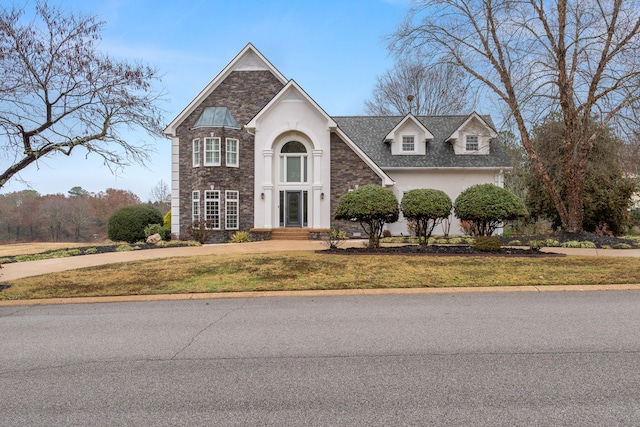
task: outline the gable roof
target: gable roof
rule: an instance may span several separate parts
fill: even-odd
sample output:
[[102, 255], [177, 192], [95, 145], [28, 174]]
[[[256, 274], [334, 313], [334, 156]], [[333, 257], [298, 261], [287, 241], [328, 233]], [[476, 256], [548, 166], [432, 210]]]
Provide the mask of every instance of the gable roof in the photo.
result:
[[174, 136], [177, 128], [220, 84], [232, 71], [255, 71], [264, 70], [269, 71], [284, 85], [288, 80], [249, 42], [220, 73], [196, 96], [168, 126], [164, 129], [163, 133], [168, 136]]
[[330, 130], [335, 132], [354, 152], [360, 158], [380, 177], [385, 186], [393, 185], [394, 181], [363, 151], [361, 147], [352, 141], [338, 126], [334, 119], [325, 112], [294, 80], [290, 80], [273, 99], [256, 114], [244, 127], [249, 133], [254, 134], [259, 118], [272, 109], [276, 104], [282, 100], [293, 99], [298, 99], [300, 98], [309, 103], [327, 120], [327, 124]]
[[330, 128], [334, 128], [337, 126], [335, 122], [294, 80], [290, 80], [280, 91], [280, 92], [273, 97], [269, 103], [260, 110], [245, 126], [248, 130], [252, 130], [256, 128], [258, 119], [272, 109], [272, 107], [282, 100], [289, 98], [295, 98], [302, 97], [303, 100], [311, 104], [327, 121]]
[[493, 122], [489, 123], [486, 118], [484, 118], [475, 112], [471, 113], [465, 121], [456, 129], [452, 133], [446, 140], [448, 141], [454, 139], [458, 139], [460, 131], [470, 122], [475, 119], [481, 122], [490, 132], [492, 138], [496, 138], [498, 135], [493, 126]]
[[433, 135], [431, 133], [413, 114], [409, 113], [384, 137], [385, 140], [392, 139], [393, 136], [406, 122], [411, 121], [415, 123], [426, 135], [428, 139], [433, 139]]
[[[433, 134], [433, 140], [427, 144], [425, 155], [392, 155], [390, 144], [383, 142], [386, 137], [404, 117], [400, 116], [368, 116], [333, 117], [341, 130], [369, 157], [384, 170], [407, 168], [446, 168], [507, 169], [511, 168], [511, 162], [502, 145], [498, 143], [492, 142], [489, 155], [468, 154], [456, 155], [452, 146], [447, 140], [470, 119], [469, 115], [451, 115], [447, 116], [417, 116], [416, 119]], [[490, 116], [478, 116], [493, 130], [493, 123]]]

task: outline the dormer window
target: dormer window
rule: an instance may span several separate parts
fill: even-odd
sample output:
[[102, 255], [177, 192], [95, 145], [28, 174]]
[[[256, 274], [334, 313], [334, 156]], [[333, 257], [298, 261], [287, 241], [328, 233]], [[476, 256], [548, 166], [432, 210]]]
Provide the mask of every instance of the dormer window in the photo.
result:
[[405, 152], [414, 152], [415, 150], [415, 137], [412, 135], [406, 135], [402, 137], [402, 151]]
[[465, 148], [466, 146], [466, 151], [471, 151], [475, 152], [479, 151], [479, 143], [478, 136], [476, 135], [467, 135], [466, 138], [466, 143]]

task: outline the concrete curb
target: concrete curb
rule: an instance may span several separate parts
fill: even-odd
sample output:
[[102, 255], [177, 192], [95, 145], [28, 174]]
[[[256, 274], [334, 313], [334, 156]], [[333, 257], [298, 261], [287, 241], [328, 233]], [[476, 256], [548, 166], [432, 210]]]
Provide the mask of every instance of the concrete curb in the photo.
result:
[[640, 291], [640, 284], [615, 284], [611, 285], [566, 285], [473, 287], [455, 288], [451, 287], [437, 288], [397, 288], [330, 290], [243, 292], [213, 293], [175, 294], [143, 295], [100, 297], [56, 298], [46, 299], [0, 301], [0, 307], [72, 304], [118, 303], [131, 302], [168, 301], [248, 298], [283, 297], [318, 297], [341, 296], [388, 295], [443, 294], [478, 293], [547, 292], [617, 291], [626, 290]]

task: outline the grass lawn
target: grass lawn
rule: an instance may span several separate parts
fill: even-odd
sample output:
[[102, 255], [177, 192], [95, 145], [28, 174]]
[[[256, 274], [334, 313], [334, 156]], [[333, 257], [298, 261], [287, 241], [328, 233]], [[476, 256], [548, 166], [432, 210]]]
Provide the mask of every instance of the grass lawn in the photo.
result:
[[61, 242], [37, 242], [33, 243], [27, 243], [5, 244], [0, 245], [0, 258], [22, 255], [28, 255], [37, 254], [48, 251], [81, 247], [96, 246], [108, 245], [108, 242]]
[[226, 254], [149, 260], [87, 268], [10, 281], [11, 287], [0, 291], [0, 300], [69, 297], [247, 291], [348, 289], [487, 286], [623, 284], [640, 283], [640, 260], [636, 258], [584, 257], [571, 256], [560, 258], [453, 257], [365, 255], [352, 256], [319, 254], [311, 251], [259, 254]]

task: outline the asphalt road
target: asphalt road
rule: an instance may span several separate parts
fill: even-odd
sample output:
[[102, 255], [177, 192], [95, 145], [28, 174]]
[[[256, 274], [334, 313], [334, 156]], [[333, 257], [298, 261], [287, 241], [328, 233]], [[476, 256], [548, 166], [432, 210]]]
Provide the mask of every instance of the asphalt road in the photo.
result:
[[234, 425], [293, 426], [388, 426], [401, 425], [538, 426], [543, 425], [640, 426], [640, 291], [610, 291], [600, 292], [498, 293], [230, 299], [160, 302], [0, 307], [0, 426], [108, 426], [119, 425], [192, 426]]

